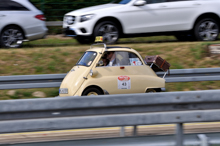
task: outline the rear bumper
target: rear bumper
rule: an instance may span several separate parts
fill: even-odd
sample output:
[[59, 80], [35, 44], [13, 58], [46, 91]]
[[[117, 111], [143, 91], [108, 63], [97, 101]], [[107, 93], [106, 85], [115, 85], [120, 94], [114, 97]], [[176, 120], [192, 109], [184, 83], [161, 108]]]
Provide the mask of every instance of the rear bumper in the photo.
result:
[[26, 34], [26, 39], [30, 41], [40, 39], [42, 39], [46, 37], [48, 29], [46, 27], [44, 28], [40, 31], [36, 33], [32, 33]]

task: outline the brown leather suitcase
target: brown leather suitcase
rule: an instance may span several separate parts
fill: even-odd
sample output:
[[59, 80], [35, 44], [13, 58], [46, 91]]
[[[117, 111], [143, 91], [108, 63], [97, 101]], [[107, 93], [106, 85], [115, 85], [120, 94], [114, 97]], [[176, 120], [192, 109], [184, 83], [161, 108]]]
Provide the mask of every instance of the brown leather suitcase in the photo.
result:
[[166, 72], [168, 69], [169, 71], [170, 65], [166, 60], [161, 58], [159, 55], [154, 55], [156, 56], [146, 56], [144, 60], [146, 64], [152, 67], [152, 68], [155, 72], [162, 71]]

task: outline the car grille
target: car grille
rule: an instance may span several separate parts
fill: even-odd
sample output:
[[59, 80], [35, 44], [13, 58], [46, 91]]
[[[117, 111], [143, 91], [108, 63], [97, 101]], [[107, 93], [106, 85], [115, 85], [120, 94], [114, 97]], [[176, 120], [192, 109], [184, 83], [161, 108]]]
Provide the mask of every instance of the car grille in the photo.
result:
[[65, 23], [68, 23], [66, 24], [71, 25], [75, 23], [75, 16], [66, 15], [64, 19]]

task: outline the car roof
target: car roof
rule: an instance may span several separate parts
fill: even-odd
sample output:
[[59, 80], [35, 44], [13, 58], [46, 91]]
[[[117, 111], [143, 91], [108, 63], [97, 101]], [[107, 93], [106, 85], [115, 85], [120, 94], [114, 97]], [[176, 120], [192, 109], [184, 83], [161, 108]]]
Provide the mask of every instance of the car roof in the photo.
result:
[[128, 47], [113, 46], [110, 47], [106, 47], [106, 49], [110, 49], [121, 48], [132, 49]]
[[[85, 51], [100, 51], [104, 48], [105, 48], [105, 51], [111, 50], [112, 51], [123, 51], [121, 50], [126, 51], [132, 51], [137, 52], [137, 51], [133, 49], [128, 47], [114, 46], [106, 46], [106, 44], [102, 43], [98, 44], [100, 43], [95, 44], [91, 45], [91, 48]], [[99, 45], [104, 45], [104, 47], [103, 46], [101, 47], [97, 46]]]
[[[113, 46], [109, 46], [105, 48], [106, 50], [104, 51], [124, 51], [135, 52], [136, 54], [137, 51], [131, 48], [127, 47]], [[102, 47], [91, 47], [93, 48], [86, 50], [89, 51], [97, 51], [98, 52], [102, 50], [104, 48]]]

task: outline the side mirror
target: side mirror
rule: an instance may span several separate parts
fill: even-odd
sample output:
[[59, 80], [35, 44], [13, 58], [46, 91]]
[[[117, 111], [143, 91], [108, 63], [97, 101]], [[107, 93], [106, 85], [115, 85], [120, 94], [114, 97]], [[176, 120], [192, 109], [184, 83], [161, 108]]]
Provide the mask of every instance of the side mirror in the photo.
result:
[[135, 2], [134, 5], [135, 6], [143, 6], [147, 3], [146, 2], [145, 0], [139, 0]]

